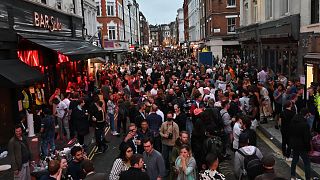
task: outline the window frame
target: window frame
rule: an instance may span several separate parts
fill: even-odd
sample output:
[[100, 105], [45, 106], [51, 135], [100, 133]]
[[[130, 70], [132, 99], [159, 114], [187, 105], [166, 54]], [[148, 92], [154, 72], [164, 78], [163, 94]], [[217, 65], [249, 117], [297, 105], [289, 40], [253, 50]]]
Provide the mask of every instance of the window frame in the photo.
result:
[[[107, 2], [106, 7], [107, 7], [106, 11], [107, 9], [107, 16], [115, 16], [115, 3], [113, 2]], [[109, 12], [110, 10], [110, 14]]]
[[116, 34], [116, 26], [108, 26], [108, 40], [116, 40], [117, 39]]
[[227, 0], [227, 8], [235, 8], [236, 6], [236, 0]]
[[[227, 19], [227, 34], [235, 34], [236, 32], [236, 17], [229, 17], [225, 18]], [[234, 24], [229, 24], [229, 20], [234, 20]], [[229, 27], [230, 29], [233, 25], [234, 29], [233, 31], [229, 31]]]

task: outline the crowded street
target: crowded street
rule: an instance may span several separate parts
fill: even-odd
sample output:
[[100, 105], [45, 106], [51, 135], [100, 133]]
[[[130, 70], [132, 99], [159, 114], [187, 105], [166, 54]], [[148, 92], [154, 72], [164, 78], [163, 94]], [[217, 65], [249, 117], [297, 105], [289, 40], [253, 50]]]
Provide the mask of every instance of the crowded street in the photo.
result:
[[316, 180], [320, 178], [320, 6], [319, 0], [261, 0], [175, 0], [111, 0], [1, 0], [0, 6], [0, 180], [241, 180]]

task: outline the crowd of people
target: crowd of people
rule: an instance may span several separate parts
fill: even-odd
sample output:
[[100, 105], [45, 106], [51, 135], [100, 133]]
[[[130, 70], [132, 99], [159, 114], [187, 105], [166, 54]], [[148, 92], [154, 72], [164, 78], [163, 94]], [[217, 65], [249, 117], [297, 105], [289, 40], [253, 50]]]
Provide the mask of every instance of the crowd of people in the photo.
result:
[[[282, 146], [283, 156], [286, 161], [291, 161], [291, 178], [296, 180], [296, 166], [300, 156], [303, 160], [306, 180], [311, 179], [309, 153], [312, 132], [320, 132], [319, 106], [316, 102], [320, 89], [316, 83], [311, 85], [305, 98], [304, 87], [299, 81], [287, 79], [283, 74], [273, 72], [270, 68], [263, 68], [258, 71], [255, 67], [242, 62], [239, 57], [225, 58], [216, 61], [213, 66], [200, 65], [195, 60], [173, 54], [166, 54], [156, 53], [140, 59], [130, 57], [117, 64], [107, 64], [103, 70], [97, 72], [96, 79], [90, 78], [83, 83], [70, 83], [63, 96], [58, 88], [49, 99], [52, 109], [44, 107], [41, 125], [41, 139], [42, 155], [46, 156], [55, 150], [55, 138], [66, 140], [77, 138], [81, 147], [76, 146], [72, 148], [71, 153], [74, 158], [67, 166], [61, 161], [51, 160], [48, 167], [49, 172], [48, 179], [72, 177], [73, 180], [88, 179], [93, 175], [112, 180], [137, 179], [146, 179], [157, 180], [166, 179], [191, 180], [195, 179], [210, 180], [218, 180], [227, 178], [218, 170], [220, 161], [230, 161], [231, 153], [234, 153], [234, 174], [237, 179], [281, 179], [274, 170], [275, 158], [271, 155], [262, 153], [257, 146], [256, 128], [260, 125], [266, 123], [274, 123], [274, 128], [279, 129], [282, 135]], [[111, 135], [124, 137], [119, 147], [120, 153], [118, 158], [114, 161], [110, 175], [95, 173], [92, 162], [83, 158], [83, 153], [86, 148], [84, 138], [89, 132], [90, 125], [94, 128], [96, 144], [98, 148], [97, 153], [104, 153], [106, 149], [105, 127], [110, 125]], [[30, 152], [17, 127], [15, 137], [10, 141], [9, 145], [16, 177], [26, 176], [29, 171], [27, 164]], [[57, 124], [59, 128], [56, 135]]]

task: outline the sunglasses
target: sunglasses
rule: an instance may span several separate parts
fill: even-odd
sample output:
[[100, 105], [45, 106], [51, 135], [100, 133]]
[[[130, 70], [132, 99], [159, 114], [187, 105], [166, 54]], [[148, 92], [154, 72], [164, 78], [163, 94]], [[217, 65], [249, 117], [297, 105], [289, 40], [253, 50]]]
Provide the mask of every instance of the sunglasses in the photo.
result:
[[133, 150], [128, 150], [125, 152], [129, 153], [134, 151]]

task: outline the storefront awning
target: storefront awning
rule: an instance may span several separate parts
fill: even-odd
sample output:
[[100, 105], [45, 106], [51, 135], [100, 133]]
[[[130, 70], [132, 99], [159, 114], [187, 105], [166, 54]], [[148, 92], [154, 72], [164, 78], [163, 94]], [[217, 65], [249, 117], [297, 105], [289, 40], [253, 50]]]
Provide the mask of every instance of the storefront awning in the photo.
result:
[[50, 49], [67, 56], [72, 59], [75, 60], [82, 60], [95, 57], [104, 57], [108, 52], [104, 50], [105, 49], [93, 45], [86, 41], [80, 39], [64, 38], [56, 38], [45, 36], [47, 37], [41, 36], [34, 36], [22, 34], [20, 34], [23, 38], [27, 39], [27, 40], [44, 47]]
[[34, 69], [21, 61], [17, 59], [11, 59], [7, 60], [0, 60], [0, 87], [11, 87], [24, 86], [33, 84], [38, 81], [41, 81], [43, 78], [43, 76], [38, 70]]
[[304, 56], [304, 61], [305, 63], [314, 64], [320, 64], [320, 53], [309, 53]]

